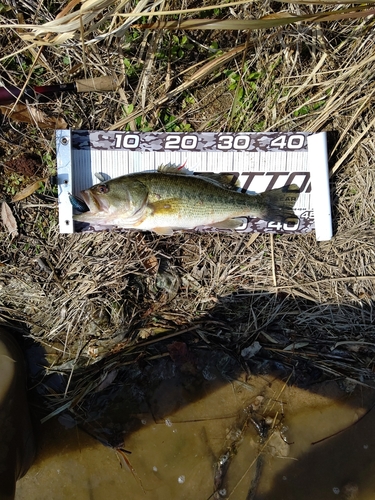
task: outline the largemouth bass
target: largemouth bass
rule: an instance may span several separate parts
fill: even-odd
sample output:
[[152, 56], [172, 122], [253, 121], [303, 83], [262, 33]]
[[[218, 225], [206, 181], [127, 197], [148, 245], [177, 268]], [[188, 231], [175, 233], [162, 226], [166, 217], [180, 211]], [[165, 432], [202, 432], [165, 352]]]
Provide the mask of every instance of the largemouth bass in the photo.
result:
[[157, 172], [144, 172], [125, 175], [93, 186], [81, 192], [83, 199], [89, 208], [87, 212], [77, 215], [73, 219], [94, 225], [113, 226], [152, 231], [159, 234], [170, 235], [175, 230], [193, 229], [200, 226], [206, 226], [224, 229], [236, 229], [244, 223], [235, 217], [254, 217], [269, 221], [284, 221], [289, 218], [295, 219], [293, 207], [298, 197], [298, 186], [292, 185], [258, 194], [251, 195], [237, 191], [235, 187], [231, 186], [227, 176], [219, 174], [208, 174], [192, 175], [185, 170], [174, 165], [160, 166]]

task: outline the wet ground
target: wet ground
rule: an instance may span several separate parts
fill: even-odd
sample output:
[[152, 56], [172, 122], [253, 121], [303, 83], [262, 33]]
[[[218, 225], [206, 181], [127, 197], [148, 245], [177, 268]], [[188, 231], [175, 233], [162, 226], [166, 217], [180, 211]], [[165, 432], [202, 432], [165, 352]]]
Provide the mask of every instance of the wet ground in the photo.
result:
[[176, 354], [140, 371], [136, 369], [126, 374], [116, 373], [113, 381], [86, 404], [84, 428], [93, 435], [116, 444], [118, 450], [105, 446], [76, 426], [66, 429], [75, 423], [70, 415], [42, 424], [38, 458], [25, 477], [18, 482], [16, 500], [46, 500], [127, 498], [132, 499], [168, 499], [297, 500], [322, 499], [369, 500], [374, 498], [375, 484], [375, 411], [370, 409], [375, 400], [375, 393], [359, 385], [353, 390], [350, 384], [335, 381], [313, 384], [306, 388], [299, 388], [271, 375], [248, 375], [233, 365], [228, 369], [229, 358], [221, 359], [219, 353], [186, 354], [182, 362]]

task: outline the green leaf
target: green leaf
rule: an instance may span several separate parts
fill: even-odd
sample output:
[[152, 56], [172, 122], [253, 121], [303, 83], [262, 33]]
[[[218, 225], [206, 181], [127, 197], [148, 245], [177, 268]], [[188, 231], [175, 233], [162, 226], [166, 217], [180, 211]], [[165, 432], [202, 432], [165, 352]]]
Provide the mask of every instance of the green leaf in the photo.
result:
[[134, 109], [134, 104], [129, 104], [124, 107], [125, 113], [128, 115], [132, 113]]

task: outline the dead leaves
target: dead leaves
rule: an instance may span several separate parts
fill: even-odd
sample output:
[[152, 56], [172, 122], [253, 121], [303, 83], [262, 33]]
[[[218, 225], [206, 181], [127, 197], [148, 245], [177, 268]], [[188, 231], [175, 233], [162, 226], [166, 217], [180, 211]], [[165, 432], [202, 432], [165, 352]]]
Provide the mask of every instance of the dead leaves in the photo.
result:
[[15, 104], [17, 105], [0, 106], [0, 112], [14, 121], [31, 124], [42, 129], [67, 129], [67, 122], [61, 117], [52, 117], [45, 115], [47, 114], [35, 107], [29, 106], [22, 104]]
[[5, 227], [8, 231], [12, 238], [18, 236], [18, 230], [17, 223], [11, 210], [11, 209], [8, 204], [4, 201], [3, 200], [1, 207], [1, 216], [2, 222]]
[[[1, 219], [2, 223], [12, 238], [18, 236], [18, 229], [16, 220], [14, 216], [10, 207], [7, 202], [3, 201], [1, 204]], [[16, 202], [24, 199], [34, 193], [38, 189], [43, 186], [44, 182], [46, 182], [48, 178], [43, 178], [32, 183], [27, 186], [19, 192], [12, 198], [12, 202]]]
[[33, 182], [34, 183], [28, 185], [23, 189], [13, 196], [12, 201], [12, 202], [16, 202], [24, 199], [32, 194], [38, 189], [43, 186], [44, 182], [46, 182], [48, 178], [44, 178]]

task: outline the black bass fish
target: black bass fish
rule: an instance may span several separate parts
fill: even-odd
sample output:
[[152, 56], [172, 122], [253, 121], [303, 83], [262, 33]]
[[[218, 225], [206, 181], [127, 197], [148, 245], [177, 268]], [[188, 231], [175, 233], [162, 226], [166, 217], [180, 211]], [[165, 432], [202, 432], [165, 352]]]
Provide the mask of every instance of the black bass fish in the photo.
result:
[[251, 195], [237, 191], [235, 187], [231, 186], [226, 174], [206, 174], [192, 175], [180, 167], [173, 165], [160, 166], [157, 172], [145, 172], [129, 174], [95, 185], [81, 193], [83, 199], [90, 211], [74, 216], [75, 220], [92, 224], [154, 232], [159, 234], [170, 235], [175, 230], [193, 229], [199, 226], [205, 226], [223, 229], [237, 229], [244, 222], [235, 218], [244, 216], [262, 219], [268, 221], [284, 221], [289, 218], [297, 219], [292, 209], [299, 195], [298, 185], [292, 185], [258, 194]]

